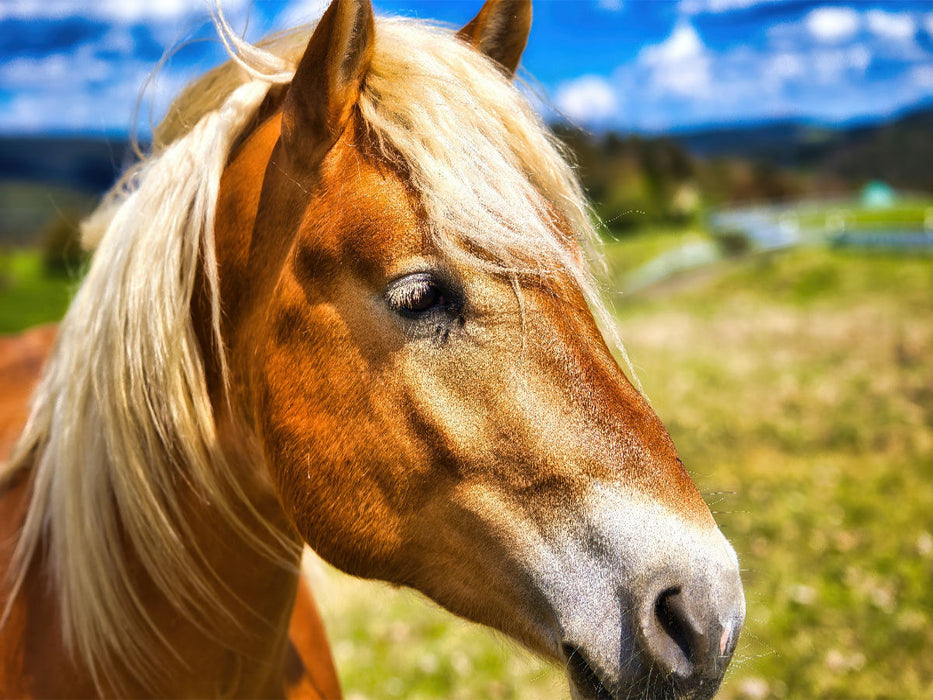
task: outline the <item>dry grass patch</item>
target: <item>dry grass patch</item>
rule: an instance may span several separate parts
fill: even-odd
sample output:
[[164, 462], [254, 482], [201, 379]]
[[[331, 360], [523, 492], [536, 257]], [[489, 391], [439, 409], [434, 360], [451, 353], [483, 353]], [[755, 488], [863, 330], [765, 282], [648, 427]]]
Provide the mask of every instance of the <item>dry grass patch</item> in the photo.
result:
[[647, 391], [744, 564], [749, 614], [738, 657], [723, 689], [724, 698], [809, 697], [933, 697], [933, 630], [930, 626], [933, 604], [933, 361], [933, 260], [884, 258], [804, 250], [727, 273], [716, 281], [662, 300], [631, 300], [620, 314], [629, 349]]

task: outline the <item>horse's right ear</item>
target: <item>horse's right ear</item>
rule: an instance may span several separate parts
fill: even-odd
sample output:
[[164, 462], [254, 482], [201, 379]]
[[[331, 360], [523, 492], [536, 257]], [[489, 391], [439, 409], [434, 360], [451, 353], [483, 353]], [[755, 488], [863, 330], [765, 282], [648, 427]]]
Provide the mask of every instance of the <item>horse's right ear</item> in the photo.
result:
[[498, 63], [508, 76], [513, 76], [519, 64], [528, 39], [532, 17], [531, 0], [487, 0], [475, 18], [460, 30], [456, 35], [461, 39], [471, 44], [477, 49]]
[[336, 142], [345, 129], [360, 95], [362, 83], [368, 70], [373, 50], [374, 36], [374, 20], [371, 0], [333, 0], [316, 27], [296, 70], [283, 105], [281, 132], [281, 141], [290, 162], [301, 168], [313, 168]]

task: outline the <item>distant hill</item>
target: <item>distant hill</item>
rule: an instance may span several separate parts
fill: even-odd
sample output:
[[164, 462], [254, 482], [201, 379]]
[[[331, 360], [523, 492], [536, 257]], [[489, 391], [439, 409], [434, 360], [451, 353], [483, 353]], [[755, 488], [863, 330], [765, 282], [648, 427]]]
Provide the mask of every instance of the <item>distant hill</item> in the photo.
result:
[[927, 103], [888, 121], [838, 127], [792, 121], [780, 121], [764, 124], [674, 133], [667, 136], [684, 146], [689, 153], [702, 158], [721, 157], [741, 158], [784, 168], [793, 168], [858, 181], [877, 179], [885, 181], [900, 189], [933, 192], [933, 104]]
[[863, 180], [876, 179], [883, 180], [898, 188], [933, 193], [933, 107], [911, 113], [895, 121], [874, 127], [850, 132], [833, 147], [815, 155], [813, 165], [824, 172]]
[[753, 202], [853, 196], [872, 180], [882, 180], [903, 193], [920, 194], [933, 192], [933, 101], [885, 122], [851, 124], [839, 126], [788, 121], [656, 134], [589, 133], [564, 124], [553, 125], [555, 133], [574, 154], [578, 172], [599, 216], [616, 236], [649, 225], [675, 224], [696, 217], [704, 208], [730, 206]]
[[127, 139], [106, 139], [82, 136], [70, 137], [20, 137], [0, 136], [0, 180], [49, 184], [86, 193], [103, 193], [132, 160], [132, 150]]
[[80, 136], [72, 137], [0, 137], [0, 248], [10, 245], [37, 245], [63, 226], [74, 229], [81, 218], [88, 214], [100, 195], [108, 189], [133, 159], [132, 149], [126, 139], [104, 139]]
[[779, 120], [774, 122], [726, 127], [716, 127], [694, 131], [676, 131], [666, 136], [681, 144], [693, 155], [704, 158], [729, 157], [768, 161], [785, 166], [791, 166], [799, 163], [803, 154], [825, 147], [838, 139], [840, 132], [829, 127], [786, 120]]
[[112, 138], [106, 139], [82, 136], [16, 137], [0, 136], [0, 247], [39, 244], [61, 228], [76, 229], [78, 220], [90, 212], [95, 203], [133, 160], [133, 152], [128, 139]]

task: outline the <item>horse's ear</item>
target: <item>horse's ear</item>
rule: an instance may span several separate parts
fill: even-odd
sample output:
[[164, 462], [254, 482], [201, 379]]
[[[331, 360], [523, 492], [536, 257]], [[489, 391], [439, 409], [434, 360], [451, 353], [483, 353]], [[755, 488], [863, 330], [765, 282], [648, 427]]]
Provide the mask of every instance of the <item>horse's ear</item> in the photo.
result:
[[531, 0], [487, 0], [476, 17], [458, 32], [457, 36], [470, 43], [483, 53], [498, 62], [510, 76], [514, 75], [526, 45], [531, 25], [532, 15]]
[[299, 166], [312, 167], [318, 163], [343, 133], [359, 98], [362, 83], [368, 70], [373, 50], [374, 20], [371, 0], [333, 0], [316, 27], [298, 66], [283, 105], [281, 141], [290, 161]]

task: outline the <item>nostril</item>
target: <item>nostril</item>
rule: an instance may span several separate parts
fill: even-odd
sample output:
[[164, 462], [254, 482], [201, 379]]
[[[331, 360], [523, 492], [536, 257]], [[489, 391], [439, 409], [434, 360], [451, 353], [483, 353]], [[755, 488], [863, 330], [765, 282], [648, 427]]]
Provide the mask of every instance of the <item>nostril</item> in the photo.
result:
[[707, 636], [692, 611], [686, 594], [678, 587], [664, 589], [655, 599], [653, 608], [646, 610], [642, 623], [642, 642], [653, 664], [665, 672], [679, 678], [681, 682], [690, 682], [707, 674], [706, 662], [708, 642]]
[[666, 590], [659, 596], [655, 605], [654, 614], [661, 629], [674, 643], [688, 662], [692, 662], [691, 640], [691, 632], [685, 617], [679, 588], [672, 588]]

